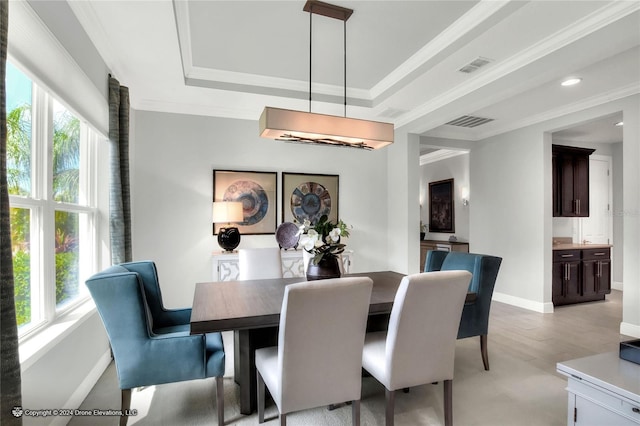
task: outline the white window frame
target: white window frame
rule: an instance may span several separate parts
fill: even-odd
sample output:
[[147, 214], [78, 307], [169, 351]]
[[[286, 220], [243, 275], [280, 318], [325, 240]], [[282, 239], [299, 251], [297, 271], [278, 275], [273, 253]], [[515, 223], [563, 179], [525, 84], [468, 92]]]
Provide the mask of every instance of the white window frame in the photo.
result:
[[[9, 55], [8, 61], [29, 77], [32, 83], [31, 188], [31, 196], [9, 195], [10, 208], [24, 208], [30, 210], [30, 258], [31, 322], [19, 328], [19, 339], [21, 343], [59, 318], [72, 311], [89, 300], [90, 296], [84, 287], [85, 280], [98, 269], [99, 261], [98, 235], [99, 231], [99, 213], [97, 205], [98, 172], [97, 167], [97, 146], [101, 139], [105, 139], [60, 97], [52, 93], [17, 61]], [[59, 202], [53, 199], [53, 98], [80, 120], [81, 145], [80, 152], [80, 189], [79, 204]], [[80, 287], [80, 295], [72, 301], [57, 309], [56, 304], [55, 225], [55, 210], [79, 214], [80, 254], [79, 263], [80, 267], [78, 276]]]

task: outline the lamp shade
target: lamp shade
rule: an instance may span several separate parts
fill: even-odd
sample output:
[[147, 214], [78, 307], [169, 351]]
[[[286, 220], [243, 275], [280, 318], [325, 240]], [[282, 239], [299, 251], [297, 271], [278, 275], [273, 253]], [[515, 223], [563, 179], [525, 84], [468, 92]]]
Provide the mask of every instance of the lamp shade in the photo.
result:
[[243, 222], [244, 218], [243, 213], [243, 206], [241, 202], [234, 202], [223, 201], [219, 202], [213, 202], [213, 223], [220, 223]]
[[360, 148], [367, 149], [379, 149], [394, 142], [394, 127], [393, 123], [388, 123], [291, 110], [269, 107], [265, 107], [259, 121], [259, 132], [261, 137], [292, 142], [319, 144]]

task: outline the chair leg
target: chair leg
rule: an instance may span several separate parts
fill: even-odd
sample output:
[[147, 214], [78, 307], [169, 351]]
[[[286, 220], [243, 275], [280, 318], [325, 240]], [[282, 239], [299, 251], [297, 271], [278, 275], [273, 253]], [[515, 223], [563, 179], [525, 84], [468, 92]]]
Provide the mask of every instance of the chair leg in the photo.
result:
[[281, 413], [279, 417], [280, 417], [280, 426], [286, 426], [286, 414]]
[[453, 426], [453, 418], [452, 395], [452, 380], [444, 380], [444, 408], [445, 426]]
[[485, 334], [480, 336], [480, 340], [482, 359], [483, 359], [484, 369], [489, 372], [489, 364], [487, 346], [487, 335]]
[[391, 391], [385, 388], [385, 397], [386, 401], [385, 414], [385, 426], [394, 426], [394, 415], [395, 395], [395, 391]]
[[132, 389], [121, 389], [121, 409], [123, 414], [120, 418], [120, 426], [126, 426], [128, 419], [128, 415], [124, 414], [130, 409]]
[[224, 426], [224, 394], [223, 377], [216, 377], [216, 398], [217, 406], [218, 422], [218, 426]]
[[265, 384], [260, 372], [256, 369], [257, 385], [257, 401], [258, 417], [258, 421], [260, 424], [264, 423], [265, 399]]
[[352, 404], [352, 422], [353, 426], [360, 426], [360, 400], [354, 400]]

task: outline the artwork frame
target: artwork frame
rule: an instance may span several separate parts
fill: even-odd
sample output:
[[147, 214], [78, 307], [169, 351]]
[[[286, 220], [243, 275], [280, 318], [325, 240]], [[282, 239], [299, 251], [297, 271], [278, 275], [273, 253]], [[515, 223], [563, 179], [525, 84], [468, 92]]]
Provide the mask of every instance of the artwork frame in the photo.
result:
[[[302, 223], [305, 218], [310, 220], [314, 225], [321, 215], [327, 214], [329, 222], [337, 223], [339, 216], [339, 175], [282, 172], [282, 213], [281, 215], [283, 222], [295, 222]], [[314, 183], [318, 185], [315, 188], [304, 184], [307, 183]], [[317, 206], [311, 204], [311, 202], [318, 202]], [[312, 206], [309, 210], [305, 206]], [[307, 204], [303, 201], [307, 199]]]
[[[238, 201], [243, 202], [243, 211], [245, 215], [245, 221], [236, 225], [242, 235], [274, 234], [277, 226], [277, 172], [257, 171], [225, 170], [213, 169], [213, 201]], [[216, 235], [221, 227], [225, 227], [225, 224], [214, 224], [212, 234]]]
[[455, 231], [454, 190], [454, 178], [442, 180], [429, 183], [429, 232], [454, 233]]

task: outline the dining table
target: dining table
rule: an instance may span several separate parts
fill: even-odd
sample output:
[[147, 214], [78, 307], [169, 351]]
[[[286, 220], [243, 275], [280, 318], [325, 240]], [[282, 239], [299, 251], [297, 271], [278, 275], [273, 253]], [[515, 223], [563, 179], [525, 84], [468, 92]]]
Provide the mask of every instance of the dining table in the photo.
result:
[[[196, 284], [190, 323], [190, 334], [197, 334], [228, 331], [234, 331], [234, 378], [240, 389], [240, 413], [249, 415], [256, 410], [256, 390], [255, 349], [277, 345], [278, 328], [285, 289], [288, 284], [306, 281], [305, 277], [291, 278], [259, 279], [239, 281], [204, 282]], [[378, 271], [343, 275], [347, 277], [368, 277], [372, 279], [373, 285], [369, 309], [368, 331], [386, 329], [396, 293], [404, 274], [391, 271]], [[475, 293], [467, 293], [467, 303], [472, 302], [475, 297]]]

